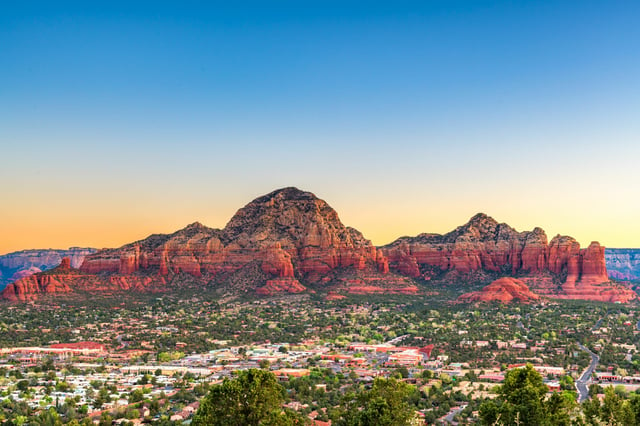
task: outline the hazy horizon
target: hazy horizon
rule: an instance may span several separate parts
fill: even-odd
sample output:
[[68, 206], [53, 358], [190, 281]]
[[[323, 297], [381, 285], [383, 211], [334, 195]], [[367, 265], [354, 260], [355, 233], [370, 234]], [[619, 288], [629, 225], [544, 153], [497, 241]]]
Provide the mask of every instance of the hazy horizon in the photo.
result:
[[[105, 248], [114, 248], [122, 246], [132, 242], [142, 240], [153, 234], [170, 234], [195, 222], [198, 222], [208, 227], [220, 229], [224, 228], [232, 216], [232, 215], [220, 225], [215, 226], [199, 220], [193, 220], [173, 228], [160, 231], [151, 231], [146, 234], [122, 242], [107, 246], [99, 246], [72, 244], [72, 245], [56, 247], [31, 247], [22, 249], [12, 250], [8, 252], [0, 252], [0, 255], [7, 254], [11, 252], [32, 249], [65, 249], [73, 247], [87, 247], [100, 249]], [[515, 227], [510, 223], [500, 219], [486, 212], [479, 211], [470, 215], [450, 228], [445, 230], [424, 229], [420, 231], [410, 234], [399, 234], [386, 241], [378, 242], [372, 239], [372, 243], [376, 246], [381, 246], [390, 243], [399, 238], [407, 236], [415, 236], [422, 233], [428, 233], [445, 234], [467, 223], [475, 214], [484, 213], [491, 217], [500, 223], [505, 223], [513, 227], [519, 232], [532, 230], [540, 225], [534, 225], [527, 228], [522, 228]], [[549, 241], [556, 235], [569, 235], [559, 232], [551, 233], [542, 227], [545, 230]], [[362, 232], [362, 230], [354, 225], [343, 221], [339, 211], [337, 213], [344, 224], [357, 229]], [[591, 241], [580, 242], [582, 247], [588, 246]], [[609, 247], [612, 248], [635, 248], [633, 247]], [[255, 198], [268, 194], [263, 194], [257, 194]], [[363, 234], [366, 238], [370, 238], [364, 231]], [[332, 203], [326, 200], [329, 205], [333, 207]], [[297, 188], [306, 191], [306, 188]], [[246, 204], [253, 200], [247, 200]]]

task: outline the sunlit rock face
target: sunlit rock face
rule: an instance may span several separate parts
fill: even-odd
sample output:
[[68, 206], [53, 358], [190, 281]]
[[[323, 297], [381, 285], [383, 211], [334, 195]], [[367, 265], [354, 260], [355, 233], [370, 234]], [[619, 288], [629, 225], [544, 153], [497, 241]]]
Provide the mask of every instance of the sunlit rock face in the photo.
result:
[[459, 277], [478, 276], [483, 273], [495, 276], [514, 276], [522, 278], [533, 286], [544, 286], [544, 294], [554, 297], [627, 302], [635, 297], [635, 293], [629, 289], [609, 282], [604, 254], [606, 250], [596, 242], [581, 250], [579, 243], [571, 237], [558, 235], [548, 242], [545, 232], [539, 228], [525, 232], [518, 232], [506, 224], [499, 223], [487, 215], [480, 213], [471, 218], [468, 223], [447, 234], [421, 234], [415, 237], [403, 237], [379, 249], [388, 260], [391, 270], [419, 279], [429, 280], [452, 274], [460, 281]]
[[[306, 285], [329, 286], [336, 284], [343, 288], [350, 281], [343, 276], [385, 277], [389, 272], [387, 259], [358, 231], [343, 225], [334, 209], [313, 194], [294, 188], [284, 188], [253, 200], [235, 214], [224, 229], [213, 229], [196, 222], [170, 235], [155, 235], [116, 249], [105, 249], [86, 257], [79, 269], [81, 275], [99, 277], [100, 288], [127, 289], [157, 289], [175, 280], [176, 275], [188, 275], [203, 285], [223, 286], [230, 276], [242, 276], [244, 281], [251, 280], [248, 286], [262, 296], [307, 291]], [[404, 292], [410, 287], [404, 279], [393, 274], [388, 279], [375, 283], [381, 292], [398, 290]], [[39, 287], [31, 286], [22, 290], [37, 292]], [[245, 272], [257, 265], [260, 273]]]
[[496, 280], [484, 288], [480, 291], [468, 293], [464, 294], [458, 298], [458, 301], [467, 303], [476, 302], [496, 302], [505, 303], [518, 302], [527, 303], [538, 300], [539, 296], [531, 291], [528, 286], [521, 281], [511, 277], [503, 277]]
[[171, 291], [182, 286], [203, 287], [222, 291], [243, 292], [267, 296], [322, 290], [336, 295], [393, 293], [400, 294], [418, 294], [424, 281], [452, 282], [462, 287], [473, 280], [486, 283], [503, 276], [513, 276], [546, 296], [616, 300], [629, 300], [632, 294], [608, 283], [603, 247], [595, 242], [583, 250], [572, 237], [557, 236], [548, 242], [545, 232], [539, 228], [522, 233], [483, 214], [476, 215], [466, 224], [445, 235], [429, 234], [401, 238], [386, 246], [377, 248], [358, 231], [343, 224], [335, 210], [312, 193], [290, 187], [277, 190], [257, 198], [239, 210], [223, 229], [213, 229], [196, 222], [171, 234], [159, 234], [113, 249], [105, 249], [86, 256], [77, 270], [71, 259], [55, 270], [24, 277], [6, 288], [1, 297], [11, 300], [30, 300], [42, 294], [69, 293], [84, 291], [95, 293], [120, 291], [143, 292]]

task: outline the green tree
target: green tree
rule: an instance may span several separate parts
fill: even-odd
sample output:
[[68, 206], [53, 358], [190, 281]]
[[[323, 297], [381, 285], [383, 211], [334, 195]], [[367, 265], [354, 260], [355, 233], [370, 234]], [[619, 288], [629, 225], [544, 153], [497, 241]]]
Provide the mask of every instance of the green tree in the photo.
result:
[[140, 389], [134, 389], [130, 394], [128, 399], [129, 403], [133, 403], [140, 402], [144, 400], [144, 394], [142, 390]]
[[637, 401], [631, 400], [625, 400], [622, 396], [618, 394], [612, 386], [605, 388], [605, 396], [602, 404], [595, 398], [584, 402], [582, 406], [586, 424], [596, 425], [605, 424], [609, 425], [632, 426], [638, 424], [639, 414], [637, 410], [639, 407]]
[[267, 359], [261, 359], [259, 363], [259, 367], [264, 370], [269, 370], [269, 369], [271, 365], [270, 361]]
[[404, 366], [403, 366], [396, 369], [396, 373], [401, 377], [399, 378], [408, 378], [410, 374], [408, 368]]
[[51, 408], [43, 411], [36, 417], [35, 424], [41, 426], [62, 426], [63, 423], [55, 409]]
[[296, 419], [292, 413], [283, 411], [281, 406], [284, 401], [284, 388], [278, 383], [274, 374], [267, 371], [255, 369], [238, 372], [238, 377], [234, 379], [225, 379], [222, 384], [212, 386], [207, 395], [201, 402], [200, 407], [194, 416], [193, 421], [193, 426], [211, 426], [226, 425], [230, 426], [287, 425], [300, 424], [301, 419]]
[[542, 377], [529, 363], [526, 367], [513, 369], [507, 372], [503, 385], [498, 389], [498, 396], [495, 400], [483, 403], [480, 408], [480, 416], [482, 424], [491, 425], [500, 424], [509, 425], [513, 424], [537, 426], [570, 424], [570, 418], [569, 413], [574, 403], [572, 397], [567, 395], [555, 394], [547, 399], [548, 388], [543, 382]]
[[103, 412], [99, 420], [99, 426], [108, 426], [112, 425], [113, 419], [109, 413], [105, 412]]
[[414, 424], [416, 417], [415, 410], [409, 403], [412, 393], [416, 392], [415, 388], [393, 378], [389, 379], [376, 378], [370, 391], [364, 391], [348, 396], [342, 406], [335, 421], [338, 426], [372, 426], [376, 425], [385, 426], [401, 426]]

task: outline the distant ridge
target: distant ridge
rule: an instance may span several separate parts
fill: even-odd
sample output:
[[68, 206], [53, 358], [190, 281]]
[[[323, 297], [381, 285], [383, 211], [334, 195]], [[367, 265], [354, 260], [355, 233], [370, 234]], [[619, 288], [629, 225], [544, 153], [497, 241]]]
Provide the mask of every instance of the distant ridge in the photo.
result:
[[610, 278], [621, 280], [636, 281], [640, 281], [640, 248], [607, 248], [605, 252], [605, 257]]
[[68, 257], [73, 267], [78, 268], [82, 263], [86, 255], [94, 253], [98, 250], [93, 248], [71, 247], [68, 249], [31, 249], [13, 252], [4, 255], [0, 255], [0, 290], [10, 283], [24, 277], [53, 268], [60, 264], [63, 257]]
[[308, 292], [330, 292], [334, 294], [351, 294], [419, 293], [425, 281], [463, 288], [470, 284], [487, 283], [504, 276], [516, 276], [539, 294], [554, 297], [627, 302], [636, 296], [630, 289], [609, 283], [604, 258], [604, 248], [595, 242], [583, 250], [574, 238], [557, 235], [548, 244], [545, 232], [539, 228], [522, 233], [480, 212], [465, 224], [446, 234], [421, 234], [415, 237], [403, 237], [386, 246], [377, 248], [357, 230], [344, 225], [333, 208], [310, 192], [288, 186], [257, 198], [238, 210], [223, 229], [210, 228], [196, 222], [171, 234], [156, 234], [118, 248], [101, 250], [86, 257], [76, 272], [64, 268], [22, 279], [8, 286], [1, 296], [9, 301], [31, 300], [43, 294], [56, 294], [60, 288], [65, 293], [84, 291], [93, 293], [121, 291], [134, 292], [167, 292], [186, 286], [212, 289], [224, 293], [268, 295]]

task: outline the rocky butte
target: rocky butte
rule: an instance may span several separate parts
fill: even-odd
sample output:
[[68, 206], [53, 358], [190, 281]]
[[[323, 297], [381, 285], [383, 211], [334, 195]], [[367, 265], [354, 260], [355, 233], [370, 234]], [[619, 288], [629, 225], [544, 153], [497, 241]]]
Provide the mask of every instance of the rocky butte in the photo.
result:
[[487, 282], [500, 277], [509, 276], [518, 278], [536, 292], [556, 298], [565, 298], [620, 302], [627, 302], [636, 298], [635, 292], [622, 285], [611, 283], [608, 277], [604, 255], [604, 248], [594, 241], [583, 250], [577, 241], [571, 237], [557, 235], [549, 243], [545, 232], [539, 227], [531, 231], [519, 232], [504, 223], [499, 223], [485, 214], [481, 213], [472, 217], [469, 222], [444, 235], [434, 234], [421, 234], [415, 237], [403, 237], [380, 249], [389, 262], [390, 269], [419, 280], [432, 280], [456, 285], [467, 282]]
[[[305, 292], [309, 285], [319, 288], [331, 288], [341, 292], [414, 293], [419, 291], [413, 280], [389, 271], [386, 259], [359, 231], [343, 225], [334, 209], [311, 193], [292, 188], [284, 188], [258, 198], [246, 205], [234, 215], [224, 229], [213, 229], [196, 222], [170, 235], [152, 235], [145, 239], [114, 249], [105, 249], [86, 257], [79, 269], [79, 276], [64, 278], [70, 288], [81, 288], [89, 292], [94, 285], [94, 291], [167, 291], [177, 287], [198, 285], [233, 292], [255, 292], [260, 295]], [[53, 288], [18, 282], [3, 292], [3, 297], [12, 300], [29, 300], [37, 294], [55, 292]], [[89, 284], [86, 277], [94, 277]]]
[[397, 293], [412, 294], [419, 292], [422, 284], [427, 281], [464, 288], [467, 282], [488, 283], [502, 276], [516, 277], [549, 296], [626, 302], [636, 295], [627, 288], [609, 283], [604, 262], [604, 249], [595, 242], [584, 250], [570, 237], [557, 236], [549, 243], [542, 229], [521, 233], [482, 214], [474, 216], [468, 223], [445, 235], [425, 234], [410, 238], [405, 237], [378, 249], [358, 231], [342, 224], [336, 211], [312, 193], [293, 188], [284, 188], [255, 199], [237, 212], [223, 229], [213, 229], [196, 222], [170, 235], [152, 235], [145, 239], [114, 249], [101, 250], [86, 257], [79, 269], [62, 267], [12, 283], [1, 295], [8, 300], [30, 300], [44, 293], [106, 292], [125, 291], [144, 292], [169, 291], [183, 287], [205, 287], [226, 293], [252, 293], [263, 296], [314, 291], [331, 294], [332, 298], [345, 294]]
[[496, 280], [481, 290], [476, 292], [466, 293], [459, 297], [457, 301], [464, 302], [495, 302], [508, 303], [515, 301], [526, 303], [538, 300], [540, 297], [529, 289], [522, 281], [509, 277], [503, 277]]

